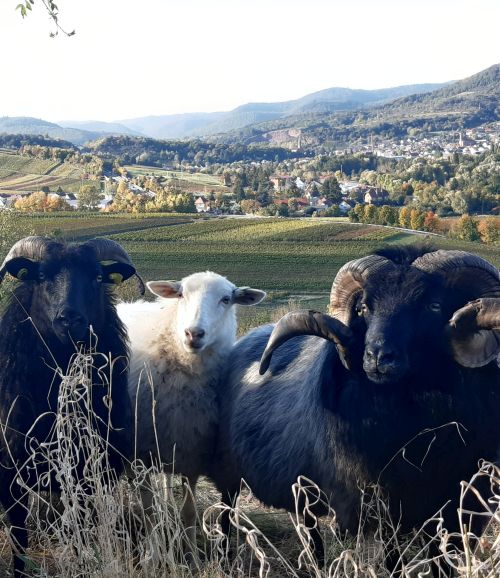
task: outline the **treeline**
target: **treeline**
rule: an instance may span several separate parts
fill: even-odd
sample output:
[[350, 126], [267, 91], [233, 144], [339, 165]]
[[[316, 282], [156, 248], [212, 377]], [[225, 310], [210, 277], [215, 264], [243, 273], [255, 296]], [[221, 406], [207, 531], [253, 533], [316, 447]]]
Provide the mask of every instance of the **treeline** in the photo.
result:
[[77, 150], [77, 147], [70, 142], [65, 140], [52, 138], [48, 136], [24, 134], [0, 134], [0, 148], [19, 149], [25, 146], [33, 146], [50, 147], [66, 149]]
[[357, 204], [349, 213], [349, 220], [355, 223], [374, 224], [400, 227], [413, 230], [441, 234], [448, 234], [454, 238], [469, 241], [479, 241], [489, 244], [496, 244], [500, 239], [500, 232], [496, 218], [477, 219], [469, 215], [464, 215], [455, 221], [451, 229], [432, 211], [424, 211], [414, 207], [405, 206], [400, 208], [386, 205], [378, 207], [374, 205], [363, 205]]
[[49, 146], [33, 144], [25, 144], [20, 147], [18, 151], [21, 156], [46, 160], [51, 160], [62, 163], [69, 163], [81, 166], [85, 173], [98, 177], [103, 175], [105, 170], [113, 168], [111, 164], [95, 154], [81, 152], [75, 148], [63, 148], [55, 146]]
[[279, 161], [295, 157], [302, 157], [307, 156], [307, 152], [293, 153], [289, 150], [279, 147], [272, 147], [257, 145], [251, 145], [233, 144], [229, 145], [192, 140], [188, 141], [168, 141], [142, 137], [120, 136], [110, 136], [94, 142], [88, 147], [96, 154], [116, 158], [121, 164], [141, 164], [149, 166], [167, 166], [178, 167], [184, 163], [201, 167], [216, 163], [225, 164], [240, 161], [244, 162]]

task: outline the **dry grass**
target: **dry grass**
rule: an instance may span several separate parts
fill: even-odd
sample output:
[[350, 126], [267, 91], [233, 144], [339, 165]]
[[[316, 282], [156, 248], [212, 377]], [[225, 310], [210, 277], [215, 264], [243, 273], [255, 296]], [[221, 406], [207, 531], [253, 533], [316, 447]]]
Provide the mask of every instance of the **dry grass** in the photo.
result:
[[[198, 548], [191, 557], [185, 558], [185, 534], [180, 518], [179, 482], [170, 485], [156, 469], [147, 470], [140, 462], [131, 463], [132, 479], [113, 480], [106, 457], [108, 442], [97, 434], [95, 418], [91, 410], [92, 367], [97, 357], [83, 352], [76, 354], [61, 384], [56, 426], [51, 439], [33, 448], [32, 462], [47, 464], [48, 472], [39, 475], [37, 487], [24, 486], [30, 498], [31, 547], [26, 555], [30, 575], [39, 577], [72, 578], [153, 578], [198, 576], [202, 578], [241, 577], [282, 577], [369, 578], [391, 576], [386, 566], [389, 558], [402, 560], [401, 577], [429, 576], [430, 562], [429, 544], [439, 545], [438, 561], [443, 568], [453, 568], [458, 577], [497, 578], [500, 574], [500, 468], [485, 463], [472, 481], [462, 485], [462, 493], [475, 492], [478, 479], [487, 477], [495, 497], [487, 501], [477, 494], [478, 512], [490, 526], [479, 540], [467, 531], [470, 513], [462, 509], [464, 529], [461, 535], [453, 537], [438, 522], [438, 532], [430, 533], [430, 522], [410, 536], [401, 535], [376, 487], [367, 489], [360, 496], [362, 504], [358, 535], [349, 536], [339, 530], [333, 509], [318, 522], [327, 548], [326, 565], [321, 567], [314, 554], [310, 532], [304, 523], [304, 514], [312, 515], [315, 503], [323, 498], [318, 488], [309, 480], [299, 478], [292, 488], [297, 506], [293, 514], [262, 507], [245, 487], [233, 509], [221, 503], [218, 494], [207, 480], [201, 483], [198, 494], [199, 517], [198, 530]], [[233, 529], [229, 553], [221, 530], [220, 516], [228, 512]], [[147, 515], [142, 505], [141, 488], [147, 484], [154, 498], [151, 513]], [[8, 532], [1, 551], [4, 576], [10, 562]], [[74, 475], [83, 456], [85, 461], [84, 479]], [[99, 356], [101, 372], [109, 371], [109, 361]], [[56, 496], [51, 493], [52, 479], [57, 479], [60, 490]], [[440, 522], [439, 511], [433, 520]]]

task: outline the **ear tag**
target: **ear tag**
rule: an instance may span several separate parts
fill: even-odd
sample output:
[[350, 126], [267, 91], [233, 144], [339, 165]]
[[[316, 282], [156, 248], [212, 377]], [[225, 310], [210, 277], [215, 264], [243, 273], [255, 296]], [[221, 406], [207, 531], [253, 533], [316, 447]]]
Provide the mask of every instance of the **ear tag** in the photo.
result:
[[18, 280], [22, 280], [28, 276], [29, 272], [27, 268], [21, 268], [17, 273], [16, 277]]
[[108, 275], [109, 279], [115, 284], [118, 285], [122, 283], [123, 281], [123, 275], [117, 272], [113, 272]]

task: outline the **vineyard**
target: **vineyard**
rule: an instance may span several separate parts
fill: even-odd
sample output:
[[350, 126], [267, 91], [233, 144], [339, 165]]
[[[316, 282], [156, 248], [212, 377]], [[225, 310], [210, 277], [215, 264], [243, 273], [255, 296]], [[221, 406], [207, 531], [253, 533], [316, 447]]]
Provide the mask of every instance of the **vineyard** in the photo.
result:
[[[346, 261], [365, 255], [384, 244], [422, 242], [426, 236], [386, 227], [352, 224], [332, 219], [289, 219], [214, 218], [203, 219], [190, 215], [131, 215], [83, 214], [78, 215], [56, 214], [19, 217], [23, 230], [46, 235], [57, 235], [73, 240], [83, 240], [96, 236], [107, 236], [121, 243], [130, 253], [139, 270], [146, 280], [156, 278], [180, 278], [195, 271], [210, 269], [227, 276], [235, 283], [255, 286], [270, 291], [296, 295], [305, 294], [328, 294], [334, 275]], [[442, 248], [458, 248], [475, 252], [499, 266], [500, 260], [497, 248], [477, 243], [461, 242], [434, 236], [431, 243]]]
[[2, 150], [0, 154], [0, 192], [15, 193], [33, 192], [39, 190], [44, 186], [50, 187], [54, 190], [60, 186], [67, 191], [73, 192], [79, 189], [84, 169], [76, 165], [49, 160], [26, 157]]
[[184, 171], [177, 171], [168, 169], [164, 169], [141, 165], [127, 165], [124, 167], [130, 176], [135, 177], [140, 175], [149, 176], [161, 177], [167, 180], [176, 180], [178, 186], [183, 190], [191, 192], [198, 192], [203, 189], [210, 191], [230, 192], [228, 188], [221, 183], [221, 178], [210, 174], [198, 173], [192, 173]]

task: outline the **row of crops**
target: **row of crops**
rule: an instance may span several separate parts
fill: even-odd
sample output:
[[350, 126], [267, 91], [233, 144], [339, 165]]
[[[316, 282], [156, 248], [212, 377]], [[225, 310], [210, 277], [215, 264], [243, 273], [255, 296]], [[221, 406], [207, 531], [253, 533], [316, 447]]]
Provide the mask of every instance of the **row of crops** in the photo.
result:
[[49, 186], [53, 188], [60, 186], [68, 190], [77, 190], [79, 186], [84, 169], [78, 165], [50, 160], [38, 159], [9, 153], [4, 151], [0, 151], [0, 190], [13, 192], [22, 191], [35, 191], [44, 186]]
[[[323, 294], [329, 291], [333, 277], [344, 262], [363, 256], [384, 244], [422, 242], [423, 236], [391, 228], [366, 225], [358, 225], [332, 220], [300, 219], [195, 219], [186, 215], [82, 215], [78, 217], [62, 215], [33, 218], [26, 217], [26, 229], [41, 234], [57, 234], [72, 240], [82, 240], [95, 236], [107, 236], [121, 243], [129, 252], [144, 278], [180, 278], [195, 271], [210, 269], [225, 275], [236, 283], [256, 286], [271, 291], [280, 291], [292, 294], [316, 293]], [[498, 266], [500, 262], [498, 250], [484, 245], [453, 241], [435, 236], [431, 241], [439, 247], [456, 248], [477, 252]]]

